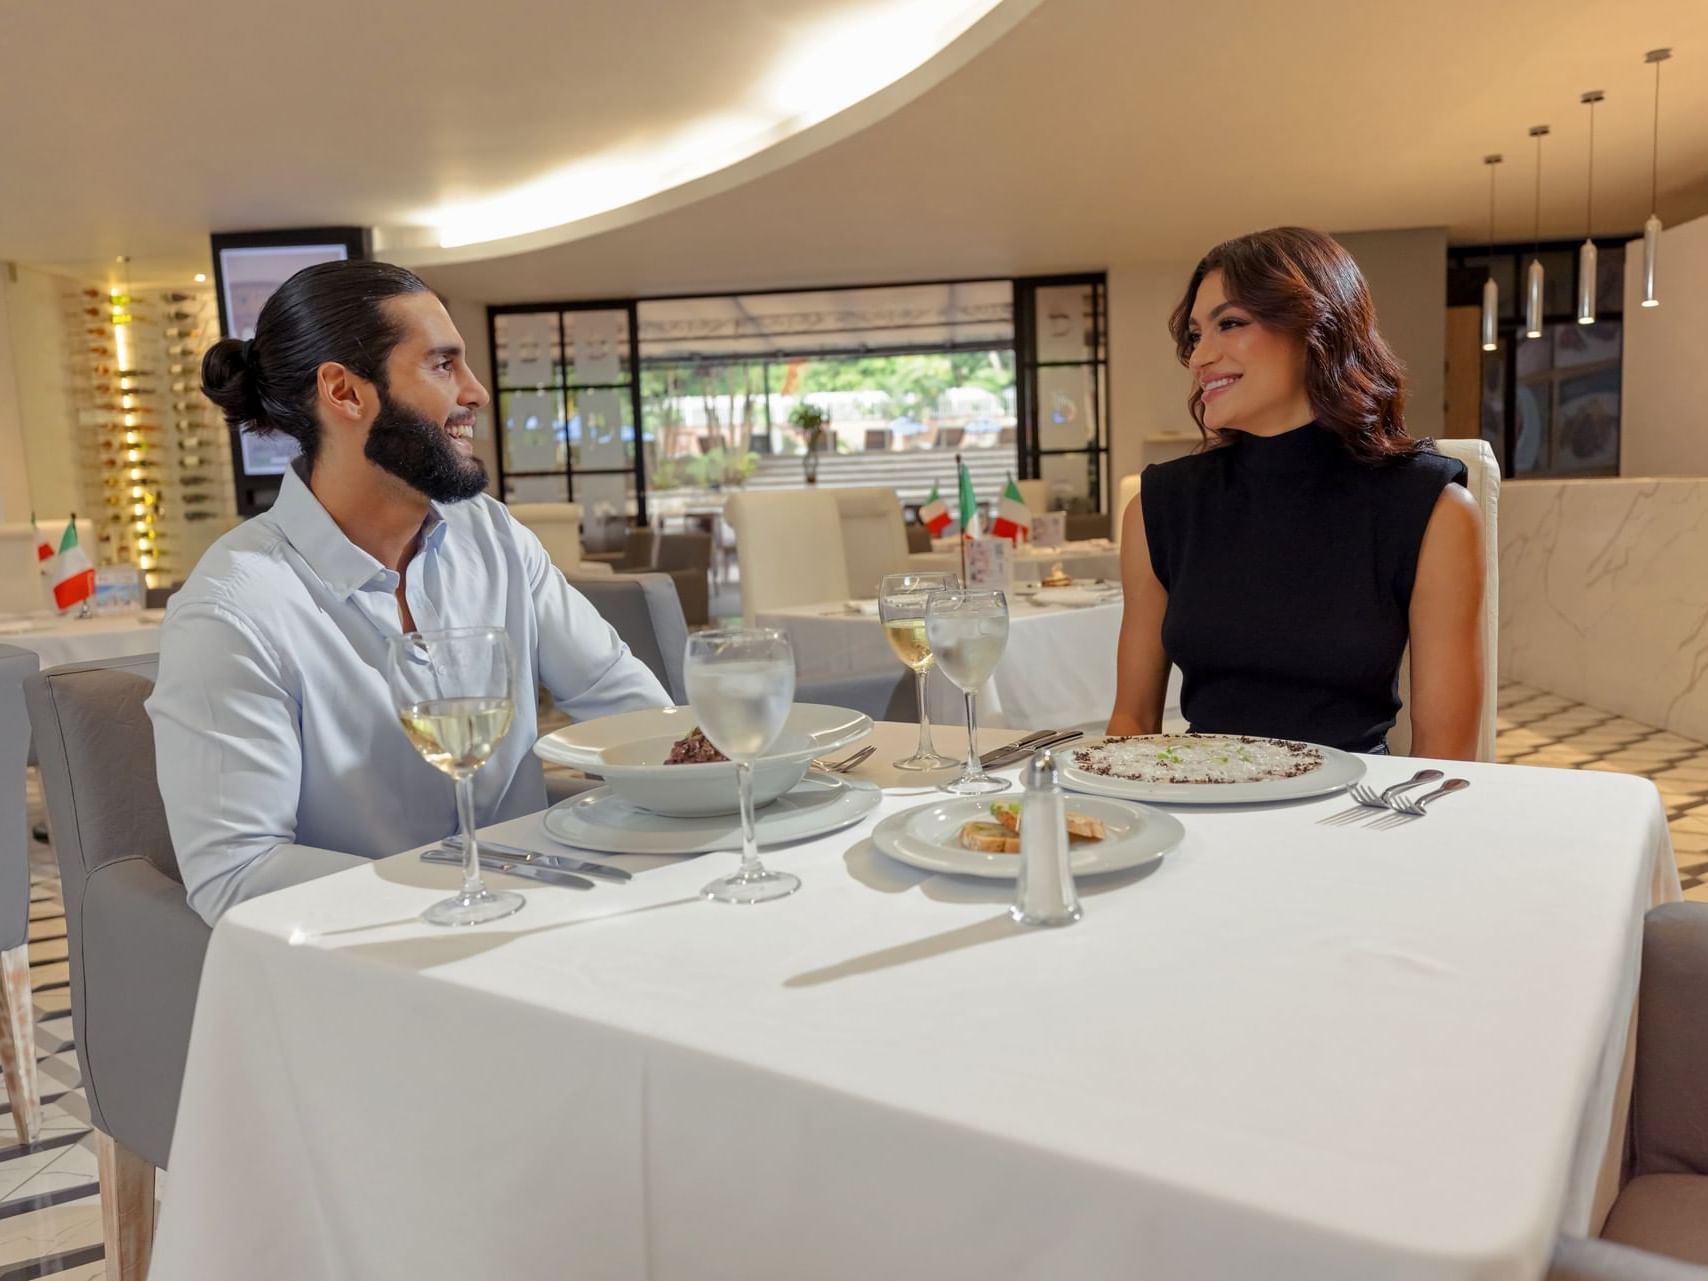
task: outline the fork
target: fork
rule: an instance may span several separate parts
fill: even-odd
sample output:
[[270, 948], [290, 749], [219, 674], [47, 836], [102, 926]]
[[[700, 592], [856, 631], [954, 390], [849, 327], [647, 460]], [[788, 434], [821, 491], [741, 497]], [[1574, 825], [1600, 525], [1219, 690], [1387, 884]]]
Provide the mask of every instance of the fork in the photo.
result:
[[1393, 807], [1393, 813], [1373, 823], [1370, 830], [1383, 830], [1402, 825], [1425, 815], [1425, 807], [1429, 802], [1453, 792], [1464, 790], [1471, 785], [1468, 779], [1453, 778], [1447, 780], [1441, 787], [1414, 800], [1397, 800]]
[[851, 772], [871, 756], [876, 750], [875, 745], [867, 745], [839, 762], [828, 762], [816, 759], [813, 763], [815, 768], [828, 773], [846, 774]]
[[1345, 825], [1369, 816], [1368, 810], [1393, 811], [1393, 801], [1404, 792], [1416, 786], [1442, 778], [1444, 773], [1437, 769], [1422, 769], [1411, 777], [1378, 793], [1366, 783], [1360, 781], [1349, 788], [1348, 794], [1356, 803], [1352, 808], [1334, 813], [1318, 822], [1323, 825]]

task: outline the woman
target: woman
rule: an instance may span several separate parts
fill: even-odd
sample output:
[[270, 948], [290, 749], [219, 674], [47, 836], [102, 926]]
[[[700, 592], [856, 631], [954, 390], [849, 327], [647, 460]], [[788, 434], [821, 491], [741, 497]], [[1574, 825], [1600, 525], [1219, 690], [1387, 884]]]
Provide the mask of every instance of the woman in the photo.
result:
[[1124, 514], [1122, 553], [1126, 605], [1119, 642], [1116, 705], [1108, 727], [1112, 735], [1159, 731], [1170, 661], [1183, 672], [1182, 711], [1194, 731], [1286, 737], [1362, 752], [1379, 752], [1400, 708], [1396, 677], [1408, 639], [1411, 646], [1410, 706], [1414, 755], [1471, 760], [1476, 754], [1484, 674], [1480, 614], [1484, 584], [1483, 531], [1478, 507], [1464, 486], [1466, 468], [1406, 434], [1399, 364], [1376, 330], [1369, 290], [1351, 256], [1332, 238], [1301, 228], [1278, 228], [1225, 242], [1200, 261], [1169, 325], [1181, 360], [1193, 376], [1189, 407], [1205, 438], [1197, 453], [1145, 469], [1139, 498]]

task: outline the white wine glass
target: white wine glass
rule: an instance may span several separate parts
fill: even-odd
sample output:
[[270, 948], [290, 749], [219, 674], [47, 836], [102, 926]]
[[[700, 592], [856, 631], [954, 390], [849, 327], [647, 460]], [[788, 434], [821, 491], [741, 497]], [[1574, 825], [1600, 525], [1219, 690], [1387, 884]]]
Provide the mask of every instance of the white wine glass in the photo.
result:
[[794, 658], [788, 637], [774, 628], [707, 630], [688, 637], [684, 673], [687, 694], [698, 726], [710, 742], [736, 765], [742, 844], [741, 864], [737, 871], [703, 887], [702, 896], [718, 902], [746, 904], [783, 897], [800, 888], [798, 877], [768, 870], [761, 864], [757, 849], [753, 800], [753, 762], [775, 742], [787, 718], [795, 692]]
[[894, 768], [910, 771], [945, 769], [957, 764], [956, 760], [938, 753], [933, 744], [927, 701], [927, 676], [934, 664], [934, 657], [926, 635], [925, 604], [930, 593], [960, 587], [956, 574], [945, 572], [887, 574], [881, 581], [879, 597], [880, 618], [891, 648], [916, 677], [919, 725], [919, 744], [915, 754], [893, 763]]
[[927, 639], [938, 667], [965, 695], [969, 754], [962, 774], [939, 789], [963, 796], [990, 793], [1009, 789], [1011, 781], [985, 772], [979, 760], [977, 748], [976, 694], [996, 669], [1005, 648], [1010, 624], [1006, 598], [1001, 591], [976, 591], [957, 588], [931, 593], [926, 606]]
[[481, 627], [401, 634], [388, 639], [387, 680], [405, 733], [424, 759], [454, 779], [464, 858], [464, 881], [461, 893], [428, 907], [421, 919], [435, 925], [471, 925], [502, 918], [520, 910], [525, 900], [518, 892], [489, 890], [481, 878], [474, 809], [473, 778], [509, 730], [514, 716], [513, 666], [508, 635], [500, 628]]

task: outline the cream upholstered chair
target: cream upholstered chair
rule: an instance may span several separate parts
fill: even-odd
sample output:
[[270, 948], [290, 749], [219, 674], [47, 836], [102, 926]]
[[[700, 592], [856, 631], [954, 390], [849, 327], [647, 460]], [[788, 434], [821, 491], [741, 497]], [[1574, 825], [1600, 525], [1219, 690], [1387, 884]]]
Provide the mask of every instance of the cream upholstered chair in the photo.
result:
[[773, 492], [742, 492], [729, 498], [723, 513], [735, 534], [744, 620], [752, 625], [757, 614], [773, 608], [846, 599], [850, 593], [841, 519], [837, 501], [828, 491], [805, 490]]
[[[1499, 576], [1498, 525], [1499, 468], [1489, 444], [1479, 439], [1445, 439], [1434, 442], [1441, 453], [1467, 465], [1467, 485], [1483, 516], [1485, 548], [1485, 584], [1481, 625], [1484, 654], [1483, 707], [1478, 737], [1477, 760], [1494, 761], [1498, 680], [1497, 676]], [[1399, 756], [1410, 753], [1411, 725], [1408, 707], [1404, 705], [1410, 694], [1409, 646], [1400, 667], [1399, 684], [1402, 707], [1395, 726], [1388, 736], [1389, 751]]]
[[538, 537], [555, 566], [568, 577], [585, 577], [612, 573], [611, 566], [583, 559], [580, 524], [581, 510], [578, 504], [550, 502], [508, 504], [511, 515]]
[[1018, 480], [1017, 486], [1029, 511], [1035, 514], [1049, 511], [1050, 483], [1044, 479]]
[[1138, 497], [1140, 486], [1140, 473], [1133, 473], [1121, 477], [1118, 483], [1115, 503], [1111, 515], [1111, 524], [1112, 538], [1118, 544], [1122, 541], [1124, 517], [1129, 504]]
[[881, 579], [887, 574], [906, 571], [909, 553], [906, 527], [898, 495], [892, 488], [838, 488], [829, 491], [838, 509], [848, 579], [846, 592], [859, 597], [876, 597]]

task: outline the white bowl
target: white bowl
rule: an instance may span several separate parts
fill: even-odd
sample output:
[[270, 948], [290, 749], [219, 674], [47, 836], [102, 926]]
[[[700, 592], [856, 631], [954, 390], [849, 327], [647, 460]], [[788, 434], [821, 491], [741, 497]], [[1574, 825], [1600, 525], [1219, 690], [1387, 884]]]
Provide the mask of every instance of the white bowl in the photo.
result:
[[[547, 762], [573, 767], [603, 778], [611, 791], [635, 808], [672, 817], [701, 817], [733, 813], [738, 809], [735, 766], [731, 762], [664, 765], [671, 746], [698, 724], [690, 707], [679, 707], [621, 714], [560, 729], [539, 739], [534, 752]], [[770, 804], [797, 785], [814, 759], [868, 736], [873, 724], [868, 716], [850, 709], [812, 704], [795, 704], [773, 749], [754, 763], [755, 806]]]

